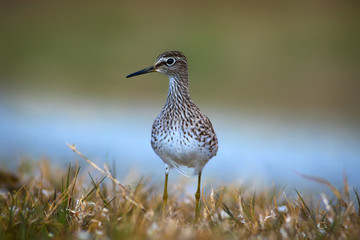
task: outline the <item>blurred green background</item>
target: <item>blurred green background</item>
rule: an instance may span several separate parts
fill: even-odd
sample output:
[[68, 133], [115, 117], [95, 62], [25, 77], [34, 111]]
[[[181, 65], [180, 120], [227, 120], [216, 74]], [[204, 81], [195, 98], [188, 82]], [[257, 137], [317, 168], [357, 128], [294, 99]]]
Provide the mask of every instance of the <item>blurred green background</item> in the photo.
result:
[[188, 1], [87, 1], [83, 2], [15, 1], [2, 1], [0, 8], [0, 76], [1, 92], [48, 98], [57, 94], [93, 98], [101, 98], [111, 101], [144, 101], [164, 101], [167, 89], [166, 78], [153, 73], [141, 79], [124, 79], [126, 75], [153, 63], [157, 55], [166, 50], [179, 50], [185, 53], [189, 61], [191, 92], [194, 98], [202, 104], [240, 109], [244, 107], [304, 111], [311, 114], [320, 112], [354, 116], [359, 114], [360, 59], [359, 2], [355, 1], [208, 1], [204, 2]]

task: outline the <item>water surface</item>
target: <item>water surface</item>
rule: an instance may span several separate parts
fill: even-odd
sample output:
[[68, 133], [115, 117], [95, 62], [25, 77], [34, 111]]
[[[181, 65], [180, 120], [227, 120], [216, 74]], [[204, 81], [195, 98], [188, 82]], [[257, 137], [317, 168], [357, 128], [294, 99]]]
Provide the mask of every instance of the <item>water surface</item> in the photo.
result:
[[[8, 99], [0, 104], [0, 159], [3, 164], [10, 168], [15, 167], [24, 156], [37, 160], [45, 157], [62, 167], [79, 158], [66, 147], [65, 143], [76, 144], [78, 150], [97, 163], [101, 165], [105, 162], [111, 164], [115, 162], [118, 176], [124, 176], [131, 170], [136, 170], [139, 176], [151, 176], [160, 181], [163, 177], [163, 163], [152, 150], [150, 144], [150, 135], [152, 123], [162, 106], [162, 103], [127, 103], [109, 104], [109, 102], [70, 100], [52, 102], [15, 100]], [[354, 126], [330, 119], [323, 119], [315, 121], [274, 116], [264, 112], [219, 110], [207, 108], [202, 109], [212, 121], [219, 139], [219, 152], [204, 168], [204, 179], [211, 179], [215, 182], [239, 182], [254, 181], [259, 185], [270, 186], [273, 182], [277, 185], [287, 185], [291, 187], [317, 187], [318, 185], [299, 176], [296, 172], [324, 177], [338, 187], [342, 185], [344, 170], [347, 175], [351, 186], [360, 186], [360, 134]], [[176, 178], [180, 175], [173, 170], [171, 177]]]

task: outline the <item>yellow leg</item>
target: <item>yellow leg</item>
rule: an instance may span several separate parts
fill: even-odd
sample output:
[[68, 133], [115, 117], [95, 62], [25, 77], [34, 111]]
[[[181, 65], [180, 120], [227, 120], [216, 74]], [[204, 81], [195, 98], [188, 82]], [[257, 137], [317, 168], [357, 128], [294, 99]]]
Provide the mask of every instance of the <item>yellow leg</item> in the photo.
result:
[[167, 166], [165, 168], [165, 182], [164, 186], [163, 201], [163, 213], [165, 213], [167, 203], [168, 195], [167, 191], [168, 177], [168, 172], [169, 170]]
[[200, 213], [200, 207], [199, 203], [200, 197], [200, 193], [201, 177], [201, 171], [198, 175], [198, 185], [197, 190], [195, 195], [196, 201], [195, 217], [196, 222], [197, 221], [199, 217]]

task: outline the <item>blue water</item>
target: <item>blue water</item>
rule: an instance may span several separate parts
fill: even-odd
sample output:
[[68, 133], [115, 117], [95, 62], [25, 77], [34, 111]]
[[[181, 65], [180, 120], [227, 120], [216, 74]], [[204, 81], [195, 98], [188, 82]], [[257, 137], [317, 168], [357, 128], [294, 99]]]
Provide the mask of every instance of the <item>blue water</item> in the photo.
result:
[[[300, 177], [297, 173], [320, 176], [327, 179], [337, 187], [341, 187], [343, 179], [343, 171], [346, 172], [350, 185], [354, 187], [360, 187], [360, 133], [356, 127], [339, 120], [324, 117], [316, 120], [281, 116], [262, 112], [228, 109], [219, 110], [206, 107], [202, 109], [211, 119], [219, 139], [219, 153], [204, 167], [203, 178], [218, 182], [244, 182], [251, 181], [261, 186], [286, 185], [292, 188], [311, 187], [315, 188], [320, 185]], [[156, 179], [163, 179], [163, 163], [152, 150], [150, 144], [150, 133], [153, 120], [162, 107], [162, 103], [131, 103], [111, 104], [107, 102], [73, 100], [47, 102], [20, 100], [2, 101], [0, 105], [0, 163], [10, 169], [15, 167], [25, 157], [37, 160], [45, 157], [59, 166], [65, 166], [70, 162], [83, 161], [66, 147], [65, 143], [75, 144], [78, 150], [101, 166], [105, 162], [111, 164], [115, 162], [118, 176], [123, 177], [131, 170], [135, 170], [139, 176], [151, 176]], [[173, 170], [170, 176], [175, 178], [180, 175]]]

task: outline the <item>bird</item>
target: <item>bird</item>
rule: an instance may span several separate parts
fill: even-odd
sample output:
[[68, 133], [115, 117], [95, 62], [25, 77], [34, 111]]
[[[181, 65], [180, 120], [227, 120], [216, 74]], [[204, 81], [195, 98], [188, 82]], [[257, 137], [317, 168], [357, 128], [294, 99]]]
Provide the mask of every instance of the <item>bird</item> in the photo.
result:
[[199, 218], [200, 210], [199, 204], [200, 196], [201, 175], [204, 167], [210, 159], [216, 155], [218, 150], [218, 139], [211, 122], [207, 116], [203, 114], [190, 97], [189, 88], [188, 66], [187, 59], [183, 53], [179, 51], [168, 51], [159, 55], [153, 65], [141, 70], [128, 75], [127, 78], [153, 72], [158, 72], [167, 75], [169, 79], [169, 86], [166, 101], [164, 106], [152, 125], [151, 138], [151, 145], [154, 151], [165, 164], [165, 179], [163, 197], [163, 208], [165, 211], [167, 205], [168, 195], [167, 191], [169, 170], [174, 168], [185, 176], [198, 175], [198, 181], [197, 190], [195, 194], [196, 205], [195, 206], [195, 219]]

